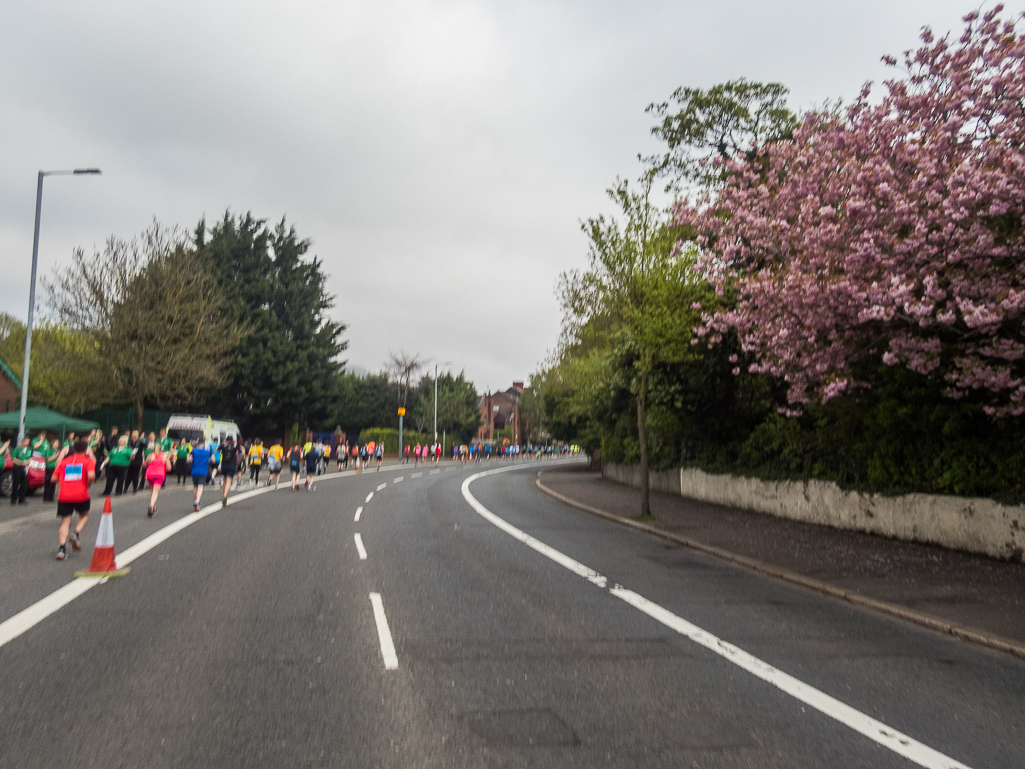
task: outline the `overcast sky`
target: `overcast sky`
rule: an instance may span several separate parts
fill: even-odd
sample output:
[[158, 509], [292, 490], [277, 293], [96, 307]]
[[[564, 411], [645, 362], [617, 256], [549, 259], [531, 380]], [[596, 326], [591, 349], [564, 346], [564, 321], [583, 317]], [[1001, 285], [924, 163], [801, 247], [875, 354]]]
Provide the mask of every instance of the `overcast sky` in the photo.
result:
[[[553, 287], [560, 272], [585, 266], [586, 246], [578, 221], [611, 208], [603, 194], [618, 175], [633, 178], [641, 170], [635, 156], [656, 150], [645, 108], [682, 85], [704, 87], [738, 77], [786, 83], [797, 110], [855, 95], [863, 82], [887, 77], [879, 57], [916, 46], [920, 27], [958, 31], [971, 0], [863, 0], [859, 3], [785, 0], [642, 2], [447, 2], [442, 0], [293, 2], [4, 0], [0, 19], [0, 310], [26, 317], [37, 170], [100, 166], [102, 177], [49, 177], [44, 188], [39, 275], [68, 260], [74, 246], [100, 247], [111, 234], [130, 238], [154, 219], [192, 229], [202, 215], [213, 221], [229, 209], [276, 221], [285, 215], [323, 261], [336, 302], [332, 315], [348, 325], [349, 364], [378, 371], [391, 350], [413, 352], [463, 370], [481, 391], [527, 378], [557, 341], [560, 315]], [[1020, 13], [1025, 0], [1015, 0], [1007, 8]]]

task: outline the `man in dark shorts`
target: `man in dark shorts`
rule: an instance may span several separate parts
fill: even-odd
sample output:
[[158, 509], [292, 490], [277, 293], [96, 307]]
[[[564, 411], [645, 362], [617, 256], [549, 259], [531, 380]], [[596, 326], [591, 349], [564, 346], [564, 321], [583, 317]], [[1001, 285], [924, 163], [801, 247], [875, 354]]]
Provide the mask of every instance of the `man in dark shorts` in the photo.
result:
[[238, 458], [236, 448], [232, 437], [228, 436], [223, 443], [221, 449], [221, 460], [220, 469], [222, 477], [222, 507], [226, 506], [228, 496], [238, 468]]
[[318, 469], [320, 457], [316, 446], [309, 446], [304, 456], [307, 478], [306, 476], [305, 487], [307, 491], [311, 490], [312, 484]]
[[[95, 479], [95, 460], [87, 455], [88, 443], [84, 440], [77, 440], [73, 446], [74, 453], [62, 459], [53, 473], [58, 485], [57, 504], [57, 515], [60, 520], [58, 539], [60, 545], [55, 559], [64, 561], [67, 557], [66, 544], [70, 538], [73, 550], [80, 551], [81, 547], [79, 536], [87, 523], [90, 507], [89, 487]], [[78, 520], [74, 532], [69, 535], [72, 513], [78, 513]]]
[[204, 487], [209, 482], [211, 459], [211, 451], [205, 446], [205, 438], [200, 437], [196, 446], [189, 455], [188, 459], [191, 463], [191, 476], [194, 487], [193, 510], [198, 513]]

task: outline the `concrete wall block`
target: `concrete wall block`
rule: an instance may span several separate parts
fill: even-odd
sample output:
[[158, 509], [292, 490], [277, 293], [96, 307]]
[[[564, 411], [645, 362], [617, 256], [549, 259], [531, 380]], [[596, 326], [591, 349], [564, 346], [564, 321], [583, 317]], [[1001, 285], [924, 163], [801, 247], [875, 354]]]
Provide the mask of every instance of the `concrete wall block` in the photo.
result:
[[[864, 532], [909, 541], [928, 543], [1003, 559], [1023, 560], [1025, 548], [1025, 505], [1006, 506], [987, 498], [965, 498], [939, 495], [913, 494], [893, 497], [842, 490], [835, 483], [822, 481], [772, 481], [729, 475], [712, 475], [693, 468], [683, 468], [678, 471], [652, 472], [649, 477], [652, 489], [711, 503], [750, 510], [793, 520]], [[637, 488], [641, 485], [639, 467], [604, 462], [602, 471], [605, 478]]]

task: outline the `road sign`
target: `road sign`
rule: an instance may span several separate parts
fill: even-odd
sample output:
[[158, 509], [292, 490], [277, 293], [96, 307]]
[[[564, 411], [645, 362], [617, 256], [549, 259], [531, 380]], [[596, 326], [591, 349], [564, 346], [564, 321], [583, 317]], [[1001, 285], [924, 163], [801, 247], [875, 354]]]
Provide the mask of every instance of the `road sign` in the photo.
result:
[[398, 408], [398, 416], [404, 416], [407, 410], [403, 407], [399, 407], [401, 408]]

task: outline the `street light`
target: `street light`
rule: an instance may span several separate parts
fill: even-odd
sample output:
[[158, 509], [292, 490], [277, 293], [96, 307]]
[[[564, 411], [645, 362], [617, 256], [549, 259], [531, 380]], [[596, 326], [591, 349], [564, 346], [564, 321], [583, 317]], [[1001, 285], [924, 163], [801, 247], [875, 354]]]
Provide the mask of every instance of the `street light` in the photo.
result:
[[[435, 390], [434, 397], [434, 443], [437, 444], [437, 418], [438, 396], [438, 364], [435, 365], [434, 390]], [[444, 366], [449, 366], [454, 363], [451, 361], [447, 361], [442, 364]]]
[[102, 172], [96, 168], [79, 169], [58, 171], [39, 171], [38, 175], [31, 273], [28, 316], [27, 320], [20, 409], [18, 437], [18, 445], [25, 436], [25, 423], [29, 382], [32, 332], [33, 328], [38, 251], [43, 183], [44, 177], [54, 175], [98, 175]]

